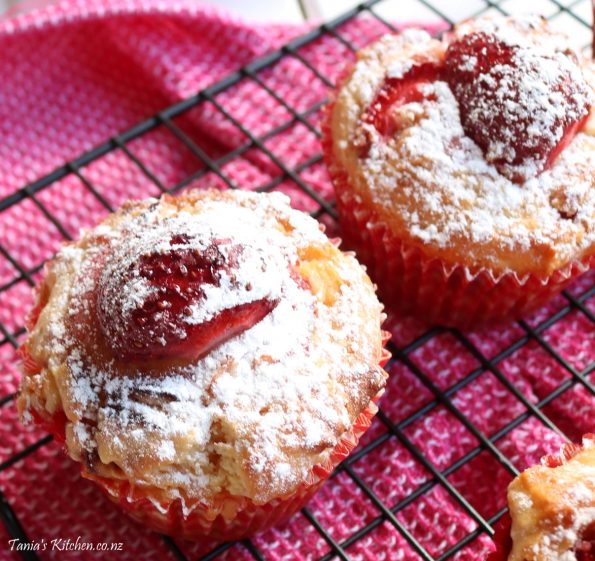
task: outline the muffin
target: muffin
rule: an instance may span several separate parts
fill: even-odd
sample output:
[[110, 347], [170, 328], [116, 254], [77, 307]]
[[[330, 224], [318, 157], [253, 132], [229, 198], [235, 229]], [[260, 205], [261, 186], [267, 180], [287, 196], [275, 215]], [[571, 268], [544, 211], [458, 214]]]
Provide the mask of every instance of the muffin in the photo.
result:
[[563, 447], [559, 454], [544, 458], [541, 465], [528, 468], [511, 483], [508, 490], [509, 516], [496, 536], [497, 550], [487, 558], [491, 561], [595, 561], [595, 435], [585, 435], [582, 446], [569, 444]]
[[324, 156], [336, 190], [337, 206], [346, 244], [354, 248], [379, 287], [380, 300], [399, 313], [416, 315], [430, 322], [462, 327], [517, 318], [539, 307], [595, 263], [595, 119], [591, 110], [595, 80], [595, 64], [571, 48], [567, 37], [551, 30], [543, 18], [528, 16], [519, 18], [491, 17], [465, 21], [439, 40], [418, 29], [385, 36], [362, 51], [332, 97], [323, 127]]
[[377, 410], [375, 404], [385, 387], [383, 314], [372, 284], [352, 254], [342, 253], [314, 219], [291, 208], [285, 195], [209, 190], [128, 203], [93, 229], [83, 231], [79, 240], [64, 246], [47, 266], [29, 324], [29, 334], [21, 349], [24, 374], [17, 403], [22, 419], [48, 428], [62, 444], [70, 457], [80, 463], [83, 476], [94, 481], [131, 516], [158, 531], [190, 539], [205, 537], [221, 540], [242, 538], [282, 521], [301, 508], [355, 446]]

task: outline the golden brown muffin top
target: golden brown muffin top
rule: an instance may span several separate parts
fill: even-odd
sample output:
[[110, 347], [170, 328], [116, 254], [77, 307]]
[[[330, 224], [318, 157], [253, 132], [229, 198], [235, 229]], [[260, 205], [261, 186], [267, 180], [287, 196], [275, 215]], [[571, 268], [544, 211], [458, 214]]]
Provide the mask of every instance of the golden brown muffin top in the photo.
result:
[[[389, 225], [397, 236], [450, 263], [467, 265], [473, 272], [484, 267], [497, 274], [509, 271], [547, 275], [573, 261], [595, 253], [595, 116], [585, 117], [586, 123], [548, 169], [535, 176], [535, 161], [527, 160], [525, 167], [514, 170], [529, 179], [516, 183], [506, 175], [507, 167], [497, 168], [464, 129], [459, 103], [448, 83], [441, 78], [421, 86], [422, 98], [387, 108], [383, 127], [391, 132], [380, 132], [368, 116], [379, 100], [378, 93], [388, 83], [409, 75], [414, 67], [442, 65], [450, 43], [471, 34], [485, 34], [529, 57], [528, 67], [536, 66], [547, 84], [551, 59], [580, 84], [572, 94], [578, 103], [592, 103], [595, 80], [595, 65], [570, 48], [569, 38], [552, 31], [544, 20], [533, 15], [520, 18], [489, 17], [468, 21], [458, 26], [442, 40], [433, 39], [424, 31], [413, 29], [397, 35], [388, 35], [358, 53], [358, 60], [338, 91], [330, 118], [330, 132], [332, 140], [332, 171], [345, 172], [354, 193], [377, 212], [378, 220]], [[526, 97], [524, 109], [535, 122], [526, 135], [539, 137], [555, 117], [561, 101], [550, 92], [545, 92], [529, 70], [519, 82], [503, 79], [495, 86], [504, 97], [510, 89]], [[477, 119], [503, 118], [505, 122], [519, 117], [513, 103], [509, 115], [497, 116], [493, 107], [479, 99], [472, 108]], [[489, 146], [491, 157], [499, 151], [506, 157], [506, 147], [494, 141]], [[491, 77], [485, 73], [482, 85], [487, 92]], [[554, 131], [548, 140], [555, 143], [562, 131]], [[466, 63], [471, 70], [476, 61], [470, 56]]]
[[[43, 309], [24, 346], [42, 371], [24, 377], [18, 404], [25, 420], [33, 411], [47, 420], [63, 410], [67, 418], [66, 445], [68, 453], [94, 475], [129, 480], [162, 503], [177, 497], [187, 501], [233, 495], [264, 502], [291, 494], [307, 478], [313, 466], [324, 461], [345, 432], [385, 385], [386, 374], [378, 365], [382, 350], [380, 326], [383, 314], [370, 280], [353, 256], [342, 253], [327, 239], [314, 219], [290, 208], [288, 197], [244, 192], [193, 191], [177, 198], [168, 196], [127, 204], [95, 228], [84, 231], [78, 241], [64, 246], [49, 264], [39, 294]], [[204, 341], [203, 325], [209, 326], [206, 338], [234, 329], [233, 335], [214, 344]], [[181, 285], [182, 275], [201, 274], [199, 285]], [[177, 316], [172, 310], [193, 289], [193, 298]], [[210, 259], [208, 266], [188, 266], [198, 259]], [[168, 286], [164, 304], [160, 289], [164, 283]], [[191, 355], [197, 344], [203, 346], [197, 356]]]
[[535, 466], [526, 470], [511, 483], [508, 492], [508, 499], [512, 521], [511, 535], [513, 540], [513, 549], [508, 557], [509, 561], [576, 561], [578, 551], [592, 544], [595, 537], [595, 436], [583, 439], [583, 448], [568, 460], [555, 467], [544, 465]]

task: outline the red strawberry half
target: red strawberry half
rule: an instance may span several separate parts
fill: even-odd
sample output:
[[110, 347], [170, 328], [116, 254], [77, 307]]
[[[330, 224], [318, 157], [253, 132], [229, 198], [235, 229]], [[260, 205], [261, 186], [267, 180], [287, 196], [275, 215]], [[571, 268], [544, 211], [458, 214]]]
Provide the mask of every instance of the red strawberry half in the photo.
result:
[[445, 57], [444, 77], [458, 102], [464, 131], [483, 149], [487, 161], [493, 163], [501, 174], [520, 184], [549, 168], [588, 118], [591, 100], [591, 92], [571, 54], [559, 52], [545, 55], [533, 49], [508, 44], [493, 35], [480, 32], [466, 35], [450, 44]]
[[[216, 241], [202, 251], [190, 246], [184, 247], [188, 240], [183, 236], [175, 236], [170, 241], [170, 245], [175, 247], [164, 253], [153, 253], [141, 255], [139, 262], [132, 265], [114, 281], [109, 279], [99, 287], [97, 301], [98, 314], [102, 330], [116, 355], [122, 359], [145, 359], [176, 358], [192, 360], [204, 355], [217, 346], [240, 334], [262, 320], [277, 305], [278, 300], [261, 299], [222, 310], [201, 323], [187, 321], [192, 312], [191, 307], [199, 306], [205, 298], [206, 285], [220, 286], [222, 273], [233, 273], [242, 252], [242, 246], [234, 245], [224, 255], [219, 249]], [[138, 295], [126, 294], [135, 286], [139, 287]]]
[[383, 135], [392, 136], [396, 131], [396, 125], [391, 109], [399, 107], [408, 103], [419, 102], [428, 98], [423, 90], [423, 86], [435, 82], [439, 77], [439, 69], [434, 63], [423, 63], [413, 67], [400, 78], [387, 78], [377, 94], [375, 99], [366, 113], [362, 117], [363, 122], [371, 124]]
[[432, 99], [424, 91], [423, 86], [434, 82], [439, 79], [439, 67], [433, 63], [423, 63], [414, 66], [401, 77], [396, 78], [390, 77], [386, 78], [371, 104], [361, 117], [361, 133], [356, 142], [361, 157], [367, 156], [372, 142], [369, 133], [369, 126], [373, 127], [382, 135], [386, 137], [394, 136], [404, 125], [393, 110], [411, 102], [419, 102], [425, 99]]

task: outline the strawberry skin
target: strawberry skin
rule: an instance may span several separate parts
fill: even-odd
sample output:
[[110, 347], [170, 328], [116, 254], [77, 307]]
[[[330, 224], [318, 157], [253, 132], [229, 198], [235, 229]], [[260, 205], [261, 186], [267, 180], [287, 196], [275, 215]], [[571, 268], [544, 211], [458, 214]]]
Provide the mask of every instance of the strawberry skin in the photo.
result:
[[[155, 359], [173, 359], [194, 360], [203, 356], [221, 344], [239, 335], [260, 321], [275, 308], [279, 300], [260, 299], [221, 310], [199, 323], [189, 320], [193, 308], [199, 307], [205, 299], [205, 287], [210, 286], [220, 286], [223, 274], [233, 279], [233, 271], [242, 252], [242, 246], [235, 245], [224, 255], [214, 242], [201, 251], [187, 244], [188, 240], [183, 236], [174, 236], [170, 241], [170, 246], [177, 246], [166, 252], [145, 254], [115, 281], [108, 281], [107, 286], [100, 286], [97, 299], [98, 314], [101, 327], [117, 357], [124, 360]], [[147, 293], [142, 295], [142, 302], [125, 311], [123, 304], [130, 300], [130, 296], [118, 296], [133, 284], [131, 280], [143, 282], [148, 288]]]
[[467, 35], [449, 44], [444, 63], [444, 77], [457, 100], [464, 130], [483, 150], [486, 160], [493, 164], [502, 175], [517, 183], [522, 183], [551, 167], [558, 156], [586, 121], [590, 108], [590, 91], [570, 53], [555, 52], [547, 55], [530, 48], [507, 44], [494, 35], [479, 32]]
[[406, 126], [395, 109], [406, 104], [432, 100], [431, 89], [424, 89], [425, 85], [438, 81], [446, 81], [457, 102], [461, 121], [465, 134], [481, 148], [487, 161], [495, 166], [499, 173], [515, 183], [523, 183], [552, 167], [560, 154], [585, 124], [589, 117], [592, 93], [571, 51], [544, 53], [538, 48], [508, 44], [494, 35], [476, 31], [451, 42], [441, 63], [421, 62], [414, 65], [400, 77], [386, 76], [373, 101], [362, 115], [359, 130], [353, 141], [361, 157], [367, 157], [375, 140], [374, 129], [385, 138], [393, 137]]

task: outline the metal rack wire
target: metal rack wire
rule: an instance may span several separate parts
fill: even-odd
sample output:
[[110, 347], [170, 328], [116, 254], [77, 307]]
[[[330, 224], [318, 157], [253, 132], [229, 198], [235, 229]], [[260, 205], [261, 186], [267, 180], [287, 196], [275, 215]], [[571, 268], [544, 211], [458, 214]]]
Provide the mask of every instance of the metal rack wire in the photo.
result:
[[[493, 534], [493, 526], [504, 513], [505, 508], [485, 519], [448, 477], [486, 450], [510, 474], [517, 475], [514, 463], [497, 447], [497, 443], [527, 419], [533, 417], [550, 429], [563, 435], [563, 431], [546, 415], [545, 408], [571, 388], [580, 385], [591, 395], [595, 395], [595, 387], [589, 376], [595, 371], [595, 362], [579, 372], [544, 338], [544, 332], [571, 312], [578, 311], [593, 326], [595, 318], [585, 302], [595, 295], [595, 286], [578, 296], [565, 291], [566, 306], [534, 325], [521, 320], [518, 324], [522, 334], [493, 357], [488, 358], [468, 336], [454, 329], [432, 328], [404, 346], [390, 345], [394, 361], [402, 362], [431, 394], [432, 399], [414, 412], [396, 423], [381, 409], [377, 417], [387, 430], [359, 449], [338, 468], [337, 473], [344, 473], [376, 508], [380, 514], [339, 543], [307, 507], [301, 513], [331, 549], [320, 560], [350, 559], [348, 548], [385, 522], [391, 524], [422, 559], [429, 561], [442, 561], [450, 558], [483, 533]], [[278, 177], [259, 187], [264, 192], [289, 179], [319, 206], [314, 216], [332, 221], [336, 218], [333, 201], [325, 199], [304, 180], [301, 173], [322, 160], [318, 153], [292, 169], [267, 146], [267, 140], [299, 122], [317, 137], [321, 134], [310, 118], [325, 104], [322, 98], [304, 111], [298, 111], [262, 79], [262, 73], [287, 58], [295, 58], [326, 85], [333, 86], [332, 81], [309, 62], [299, 50], [324, 36], [331, 36], [352, 52], [357, 48], [341, 31], [341, 26], [355, 18], [372, 18], [383, 25], [387, 31], [395, 29], [376, 9], [383, 0], [370, 0], [242, 69], [192, 97], [170, 107], [36, 181], [0, 200], [0, 213], [29, 199], [66, 240], [71, 238], [69, 232], [56, 215], [47, 208], [38, 195], [64, 178], [75, 175], [107, 211], [113, 210], [110, 204], [84, 173], [84, 168], [116, 150], [121, 151], [160, 192], [178, 191], [208, 173], [215, 174], [229, 189], [238, 187], [224, 171], [225, 164], [249, 150], [261, 151], [282, 171]], [[438, 557], [433, 557], [396, 515], [436, 486], [442, 488], [476, 524], [476, 528]], [[396, 439], [432, 477], [396, 504], [388, 505], [375, 493], [354, 468], [354, 464], [391, 439]], [[439, 406], [446, 408], [477, 440], [478, 444], [446, 469], [437, 469], [406, 433], [407, 427], [422, 419]], [[454, 403], [452, 396], [478, 379], [485, 372], [489, 372], [525, 407], [524, 412], [509, 421], [494, 434], [486, 435]], [[165, 127], [196, 157], [202, 168], [168, 188], [130, 148], [131, 142], [158, 127]], [[500, 363], [533, 341], [570, 375], [560, 385], [536, 403], [529, 400], [501, 370]], [[228, 111], [218, 99], [219, 94], [248, 78], [277, 101], [290, 114], [290, 119], [260, 136], [247, 128]], [[447, 388], [439, 388], [428, 374], [412, 358], [413, 353], [444, 333], [450, 333], [480, 365]], [[175, 123], [175, 118], [207, 102], [246, 138], [244, 143], [220, 156], [212, 157]], [[0, 295], [21, 281], [33, 287], [35, 274], [41, 270], [43, 262], [26, 269], [0, 242], [0, 255], [12, 264], [19, 274], [0, 288]], [[10, 504], [0, 489], [0, 519], [11, 537], [27, 542], [27, 534]], [[45, 436], [4, 461], [0, 466], [2, 472], [49, 443], [52, 436]], [[0, 321], [0, 348], [5, 345], [16, 347], [25, 327], [10, 329]], [[552, 0], [559, 14], [565, 13], [590, 29], [590, 23], [579, 17], [573, 9], [580, 0], [568, 3]], [[441, 9], [429, 0], [418, 1], [449, 25], [454, 24]], [[221, 544], [200, 559], [203, 561], [215, 560], [235, 544]], [[246, 540], [240, 545], [256, 560], [266, 559], [252, 540]], [[164, 541], [179, 561], [188, 559], [173, 539], [164, 536]], [[483, 0], [484, 4], [473, 16], [490, 9], [506, 13], [500, 1]], [[15, 394], [0, 396], [0, 407], [6, 407], [14, 400]], [[20, 553], [28, 561], [39, 559], [34, 551]]]

